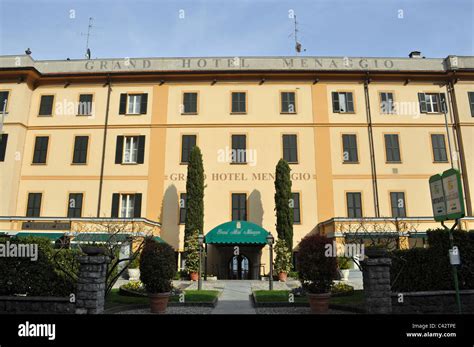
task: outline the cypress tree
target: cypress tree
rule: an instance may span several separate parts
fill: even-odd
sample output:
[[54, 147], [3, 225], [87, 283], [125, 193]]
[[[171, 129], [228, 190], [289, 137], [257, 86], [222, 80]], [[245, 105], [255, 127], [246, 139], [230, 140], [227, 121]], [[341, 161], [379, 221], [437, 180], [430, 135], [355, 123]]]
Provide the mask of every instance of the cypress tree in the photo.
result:
[[204, 197], [204, 171], [201, 151], [196, 145], [191, 151], [187, 170], [186, 193], [186, 207], [185, 230], [185, 242], [188, 237], [195, 233], [203, 233], [204, 207], [203, 199]]
[[291, 170], [288, 164], [284, 159], [280, 159], [276, 167], [275, 182], [275, 200], [276, 222], [276, 227], [278, 238], [284, 240], [289, 250], [292, 251], [293, 247], [293, 211], [290, 205], [290, 199], [292, 198], [291, 189], [292, 181], [291, 183], [290, 172]]

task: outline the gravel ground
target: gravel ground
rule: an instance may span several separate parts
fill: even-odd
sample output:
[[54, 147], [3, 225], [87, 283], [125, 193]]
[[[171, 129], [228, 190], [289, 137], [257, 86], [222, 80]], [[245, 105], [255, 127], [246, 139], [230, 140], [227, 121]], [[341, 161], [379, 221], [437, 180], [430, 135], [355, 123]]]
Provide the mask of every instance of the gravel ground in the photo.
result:
[[[176, 307], [172, 306], [167, 308], [166, 314], [210, 314], [213, 309], [212, 307]], [[152, 314], [149, 308], [145, 308], [147, 309], [138, 309], [134, 310], [122, 311], [115, 314]]]
[[[308, 307], [266, 307], [264, 308], [256, 308], [257, 315], [258, 314], [312, 314], [311, 309]], [[353, 314], [355, 313], [344, 311], [334, 310], [330, 309], [327, 314]]]

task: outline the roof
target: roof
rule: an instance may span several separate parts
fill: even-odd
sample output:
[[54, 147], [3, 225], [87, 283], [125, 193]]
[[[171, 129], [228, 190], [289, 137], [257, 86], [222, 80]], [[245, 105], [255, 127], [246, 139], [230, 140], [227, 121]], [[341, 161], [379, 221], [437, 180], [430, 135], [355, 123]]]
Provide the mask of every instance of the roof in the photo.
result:
[[332, 57], [298, 56], [252, 57], [182, 57], [170, 58], [166, 57], [158, 58], [126, 58], [54, 60], [35, 60], [29, 55], [9, 55], [0, 57], [0, 70], [34, 69], [41, 74], [81, 74], [104, 73], [137, 73], [154, 72], [158, 73], [175, 72], [264, 72], [296, 72], [327, 71], [334, 72], [338, 71], [347, 72], [353, 71], [360, 72], [443, 72], [457, 70], [466, 71], [474, 71], [474, 56], [457, 56], [451, 55], [445, 58], [411, 58], [389, 57]]

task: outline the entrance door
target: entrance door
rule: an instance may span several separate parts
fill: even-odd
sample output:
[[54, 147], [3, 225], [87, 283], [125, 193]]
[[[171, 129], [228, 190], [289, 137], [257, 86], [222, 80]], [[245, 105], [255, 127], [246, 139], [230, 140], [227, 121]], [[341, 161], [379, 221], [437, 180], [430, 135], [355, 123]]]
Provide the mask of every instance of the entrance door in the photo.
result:
[[230, 259], [229, 264], [229, 278], [232, 279], [236, 279], [240, 280], [249, 278], [249, 274], [250, 264], [249, 260], [246, 256], [242, 255], [235, 255]]

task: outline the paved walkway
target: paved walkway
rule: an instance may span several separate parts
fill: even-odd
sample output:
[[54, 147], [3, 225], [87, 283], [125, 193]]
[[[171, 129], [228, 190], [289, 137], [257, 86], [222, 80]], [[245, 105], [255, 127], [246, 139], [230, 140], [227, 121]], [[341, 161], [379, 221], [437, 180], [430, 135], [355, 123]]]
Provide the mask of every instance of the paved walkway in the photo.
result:
[[211, 314], [256, 314], [256, 311], [250, 300], [251, 288], [251, 281], [240, 280], [230, 281], [218, 281], [222, 284], [224, 284], [224, 290], [220, 297], [217, 305]]

